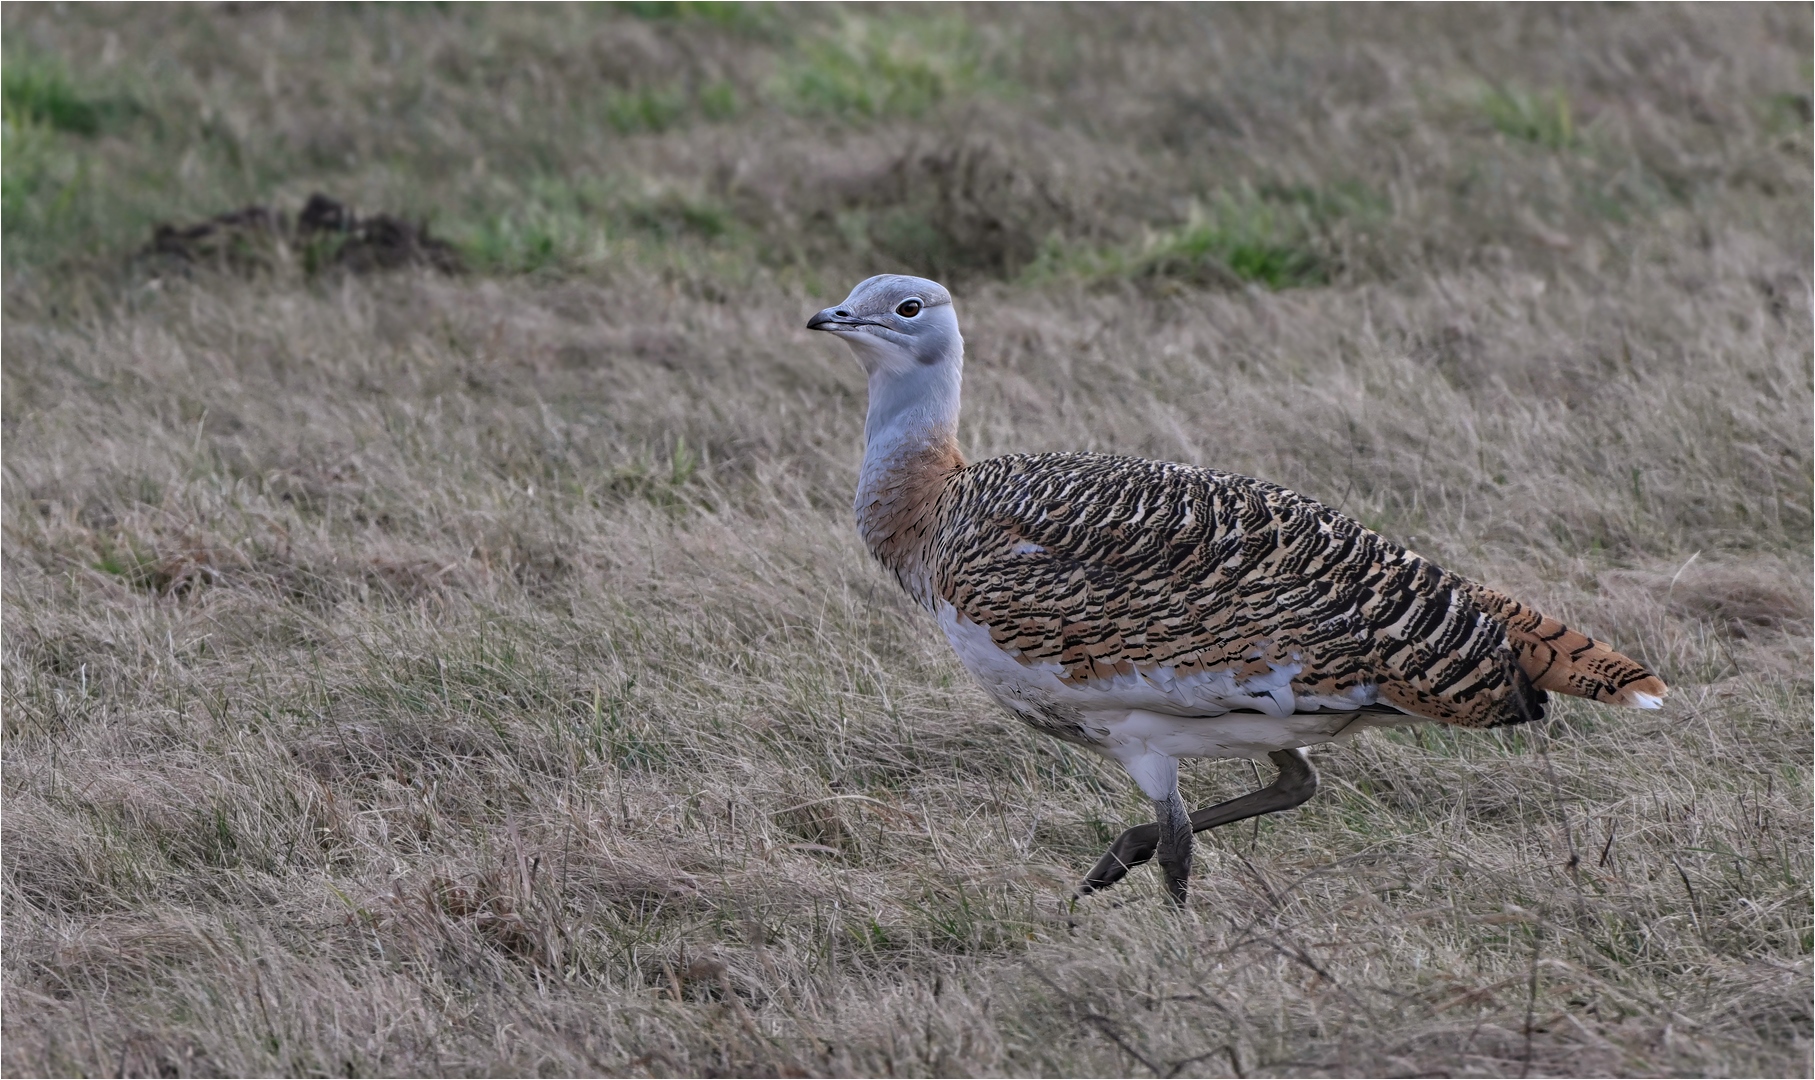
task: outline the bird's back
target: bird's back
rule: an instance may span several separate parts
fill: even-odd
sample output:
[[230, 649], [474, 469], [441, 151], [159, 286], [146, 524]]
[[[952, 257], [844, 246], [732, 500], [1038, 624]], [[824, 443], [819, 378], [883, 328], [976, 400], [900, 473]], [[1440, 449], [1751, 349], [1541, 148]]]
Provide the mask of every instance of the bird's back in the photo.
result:
[[1070, 686], [1108, 686], [1134, 675], [1171, 681], [1216, 677], [1255, 687], [1289, 680], [1288, 707], [1334, 709], [1378, 702], [1433, 719], [1475, 728], [1521, 722], [1541, 717], [1547, 689], [1628, 704], [1655, 704], [1664, 685], [1636, 662], [1479, 584], [1453, 574], [1309, 498], [1265, 481], [1182, 465], [1105, 454], [1010, 455], [967, 465], [948, 475], [932, 508], [926, 559], [932, 593], [1023, 665], [1053, 667]]

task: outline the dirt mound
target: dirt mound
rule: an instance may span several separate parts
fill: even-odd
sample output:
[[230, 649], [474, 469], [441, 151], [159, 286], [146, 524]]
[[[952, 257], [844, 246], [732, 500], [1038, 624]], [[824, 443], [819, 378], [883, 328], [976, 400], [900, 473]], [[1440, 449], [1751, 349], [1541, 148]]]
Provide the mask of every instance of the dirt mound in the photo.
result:
[[451, 244], [430, 234], [426, 222], [412, 222], [389, 214], [357, 215], [348, 205], [316, 192], [294, 218], [265, 206], [251, 205], [189, 225], [159, 224], [140, 257], [186, 265], [209, 265], [236, 271], [267, 270], [294, 264], [311, 274], [337, 269], [359, 274], [423, 265], [452, 274], [465, 268], [459, 253]]

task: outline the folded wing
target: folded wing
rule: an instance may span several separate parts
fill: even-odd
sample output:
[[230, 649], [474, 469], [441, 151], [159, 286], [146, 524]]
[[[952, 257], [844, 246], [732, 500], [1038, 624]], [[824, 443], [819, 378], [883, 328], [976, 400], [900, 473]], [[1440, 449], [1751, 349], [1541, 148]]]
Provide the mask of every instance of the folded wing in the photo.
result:
[[1539, 718], [1549, 689], [1635, 705], [1662, 699], [1664, 685], [1637, 663], [1490, 590], [1448, 572], [1314, 501], [1264, 481], [1187, 466], [1094, 454], [999, 457], [965, 467], [948, 482], [935, 509], [932, 567], [934, 592], [1027, 664], [1059, 664], [1066, 682], [1087, 684], [1137, 673], [1174, 682], [1202, 675], [1261, 689], [1288, 681], [1298, 709], [1351, 708], [1377, 701], [1413, 714], [1468, 727], [1496, 726]]

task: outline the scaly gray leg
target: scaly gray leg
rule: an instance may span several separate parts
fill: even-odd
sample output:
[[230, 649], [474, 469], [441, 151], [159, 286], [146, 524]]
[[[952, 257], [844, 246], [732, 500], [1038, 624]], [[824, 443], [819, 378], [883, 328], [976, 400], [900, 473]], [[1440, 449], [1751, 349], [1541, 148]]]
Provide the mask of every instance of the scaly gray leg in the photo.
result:
[[1175, 787], [1169, 798], [1154, 801], [1157, 823], [1148, 827], [1154, 831], [1158, 850], [1158, 860], [1163, 870], [1168, 896], [1174, 905], [1182, 907], [1187, 898], [1189, 877], [1194, 849], [1192, 821], [1187, 806]]
[[[1317, 791], [1318, 777], [1304, 750], [1294, 748], [1268, 754], [1280, 771], [1276, 781], [1266, 788], [1198, 811], [1188, 816], [1189, 832], [1183, 834], [1181, 843], [1179, 824], [1164, 800], [1155, 800], [1158, 822], [1128, 829], [1114, 842], [1077, 891], [1079, 897], [1105, 888], [1122, 879], [1129, 870], [1152, 859], [1158, 850], [1165, 871], [1169, 895], [1177, 902], [1183, 902], [1191, 860], [1191, 834], [1246, 819], [1295, 807], [1309, 799]], [[1162, 844], [1162, 826], [1172, 817], [1172, 844]], [[1182, 812], [1183, 802], [1176, 797], [1178, 810]]]

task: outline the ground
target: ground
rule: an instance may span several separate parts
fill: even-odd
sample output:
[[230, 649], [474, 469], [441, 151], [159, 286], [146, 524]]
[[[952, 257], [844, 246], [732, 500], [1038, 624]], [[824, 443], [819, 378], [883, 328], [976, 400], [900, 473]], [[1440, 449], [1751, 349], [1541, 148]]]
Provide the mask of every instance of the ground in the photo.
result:
[[[6, 6], [4, 13], [4, 1000], [5, 1074], [471, 1074], [1808, 1075], [1811, 1063], [1811, 32], [1809, 7], [791, 7], [639, 3], [563, 7]], [[1287, 484], [1641, 657], [1676, 688], [1655, 714], [1562, 700], [1546, 724], [1487, 732], [1420, 727], [1313, 751], [1325, 789], [1301, 809], [1203, 836], [1190, 907], [1170, 911], [1153, 870], [1073, 906], [1070, 891], [1116, 833], [1151, 810], [1115, 765], [1026, 731], [991, 705], [856, 538], [850, 515], [865, 390], [855, 363], [804, 319], [878, 271], [930, 273], [953, 288], [968, 341], [965, 452], [1106, 449], [1236, 470]], [[1194, 804], [1239, 794], [1270, 776], [1230, 761], [1186, 769]]]

